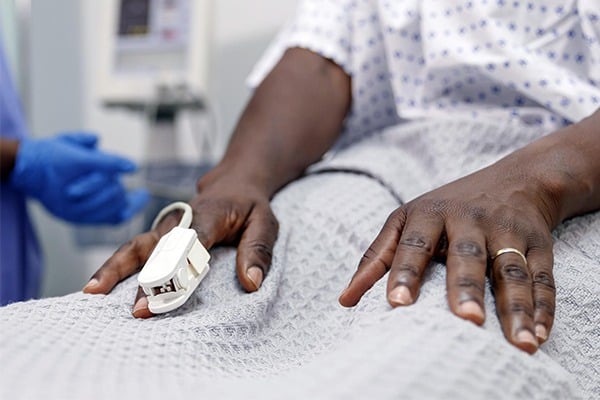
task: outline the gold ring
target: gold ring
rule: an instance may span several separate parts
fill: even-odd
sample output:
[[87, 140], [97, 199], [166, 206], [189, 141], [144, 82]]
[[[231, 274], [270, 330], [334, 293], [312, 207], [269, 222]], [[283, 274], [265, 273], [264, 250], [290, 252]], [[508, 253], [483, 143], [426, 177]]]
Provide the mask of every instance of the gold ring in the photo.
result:
[[497, 251], [492, 257], [492, 260], [494, 260], [501, 255], [507, 253], [514, 253], [520, 256], [526, 266], [528, 264], [525, 256], [522, 252], [517, 249], [510, 247], [505, 247], [507, 248], [502, 248]]

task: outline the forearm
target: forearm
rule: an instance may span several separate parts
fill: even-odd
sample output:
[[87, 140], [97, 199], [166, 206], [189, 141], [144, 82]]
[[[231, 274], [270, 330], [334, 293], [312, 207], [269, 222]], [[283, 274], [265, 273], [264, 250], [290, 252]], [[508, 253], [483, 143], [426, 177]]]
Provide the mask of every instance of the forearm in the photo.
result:
[[19, 140], [0, 138], [0, 180], [4, 181], [8, 178], [14, 167], [19, 145]]
[[279, 188], [301, 175], [308, 166], [318, 160], [332, 145], [338, 136], [351, 101], [349, 76], [337, 65], [309, 51], [300, 49], [290, 49], [254, 93], [240, 119], [224, 156], [216, 168], [201, 179], [198, 186], [200, 190], [209, 183], [225, 176], [251, 183], [272, 196]]

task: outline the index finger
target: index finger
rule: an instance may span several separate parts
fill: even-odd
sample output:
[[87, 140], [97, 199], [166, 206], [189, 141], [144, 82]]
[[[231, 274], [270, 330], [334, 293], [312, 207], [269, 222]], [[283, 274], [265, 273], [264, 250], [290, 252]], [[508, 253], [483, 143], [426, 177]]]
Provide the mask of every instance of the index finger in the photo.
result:
[[158, 242], [160, 236], [158, 231], [150, 231], [136, 236], [131, 240], [120, 247], [95, 273], [83, 289], [83, 293], [96, 294], [107, 294], [120, 282], [140, 270], [147, 260], [150, 254]]
[[389, 216], [381, 230], [371, 245], [364, 254], [359, 263], [357, 270], [353, 276], [348, 286], [342, 293], [339, 298], [340, 304], [346, 307], [350, 307], [355, 306], [369, 289], [390, 270], [395, 254], [402, 230], [406, 221], [406, 213], [403, 207], [395, 211]]
[[101, 293], [106, 294], [113, 289], [115, 285], [141, 269], [149, 257], [161, 237], [178, 224], [181, 212], [177, 210], [166, 215], [158, 224], [156, 229], [136, 235], [133, 239], [122, 245], [96, 272], [83, 289], [84, 293], [97, 294]]

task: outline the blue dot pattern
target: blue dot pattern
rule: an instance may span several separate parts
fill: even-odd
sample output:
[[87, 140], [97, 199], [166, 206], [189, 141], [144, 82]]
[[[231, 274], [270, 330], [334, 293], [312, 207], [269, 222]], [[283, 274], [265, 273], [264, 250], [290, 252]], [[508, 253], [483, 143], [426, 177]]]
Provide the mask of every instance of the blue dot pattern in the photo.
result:
[[287, 24], [249, 78], [250, 85], [257, 85], [287, 48], [300, 46], [337, 62], [352, 78], [353, 105], [345, 129], [361, 134], [396, 124], [404, 119], [414, 119], [440, 115], [462, 115], [472, 118], [512, 118], [528, 124], [542, 125], [554, 128], [583, 119], [600, 107], [600, 21], [600, 0], [532, 0], [528, 1], [508, 0], [308, 0], [300, 2], [295, 18]]

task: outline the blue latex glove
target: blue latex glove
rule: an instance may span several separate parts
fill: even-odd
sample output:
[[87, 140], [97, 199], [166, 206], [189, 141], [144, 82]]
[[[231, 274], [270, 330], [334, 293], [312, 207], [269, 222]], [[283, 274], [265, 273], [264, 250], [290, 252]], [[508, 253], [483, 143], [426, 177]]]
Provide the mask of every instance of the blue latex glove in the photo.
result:
[[46, 139], [25, 139], [20, 142], [14, 168], [10, 177], [11, 185], [29, 196], [36, 198], [55, 216], [71, 222], [85, 224], [117, 224], [128, 220], [145, 206], [150, 197], [146, 190], [136, 190], [128, 193], [120, 181], [120, 174], [135, 172], [136, 165], [124, 158], [97, 150], [97, 136], [89, 133], [74, 133], [60, 135]]

